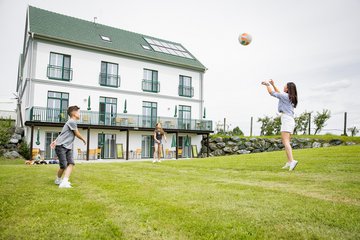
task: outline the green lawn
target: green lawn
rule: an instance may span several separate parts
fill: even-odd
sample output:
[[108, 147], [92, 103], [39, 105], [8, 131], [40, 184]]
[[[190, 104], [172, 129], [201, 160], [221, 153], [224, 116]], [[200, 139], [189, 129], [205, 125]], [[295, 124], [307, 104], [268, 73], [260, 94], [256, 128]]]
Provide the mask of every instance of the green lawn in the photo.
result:
[[178, 161], [166, 161], [160, 164], [145, 162], [94, 164], [77, 164], [72, 180], [74, 189], [59, 189], [53, 183], [57, 165], [39, 166], [25, 166], [22, 161], [0, 160], [0, 239], [7, 239], [250, 239], [360, 239], [360, 146], [343, 146], [329, 148], [298, 150], [294, 154], [300, 162], [295, 172], [289, 172], [281, 169], [284, 159], [284, 152], [278, 152]]

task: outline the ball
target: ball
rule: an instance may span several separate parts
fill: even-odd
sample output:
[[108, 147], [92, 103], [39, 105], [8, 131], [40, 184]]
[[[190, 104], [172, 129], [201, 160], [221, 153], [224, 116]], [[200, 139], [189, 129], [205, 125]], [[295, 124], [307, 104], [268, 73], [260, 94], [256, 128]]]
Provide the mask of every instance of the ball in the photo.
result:
[[244, 33], [240, 35], [238, 39], [240, 43], [241, 44], [245, 46], [250, 44], [252, 40], [252, 39], [251, 35], [247, 33]]

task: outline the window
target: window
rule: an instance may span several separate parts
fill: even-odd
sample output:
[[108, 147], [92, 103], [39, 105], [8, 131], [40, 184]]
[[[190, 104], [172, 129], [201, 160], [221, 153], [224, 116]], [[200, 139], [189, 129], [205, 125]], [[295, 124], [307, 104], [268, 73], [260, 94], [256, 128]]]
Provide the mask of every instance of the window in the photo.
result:
[[118, 64], [101, 61], [101, 71], [99, 80], [99, 84], [102, 86], [119, 87], [120, 85], [120, 79], [118, 73]]
[[179, 96], [192, 97], [194, 96], [194, 88], [192, 86], [192, 78], [187, 76], [184, 76], [180, 75], [179, 78], [179, 87], [178, 92]]
[[99, 102], [99, 124], [111, 125], [115, 124], [115, 120], [117, 112], [117, 99], [115, 98], [104, 97], [100, 97]]
[[178, 44], [162, 41], [146, 37], [147, 38], [144, 38], [146, 41], [155, 51], [164, 53], [176, 56], [185, 57], [185, 58], [194, 59], [192, 55], [180, 45]]
[[100, 38], [104, 41], [109, 42], [111, 42], [111, 38], [107, 36], [101, 35], [100, 34]]
[[158, 80], [158, 71], [146, 69], [144, 69], [143, 76], [142, 86], [142, 90], [148, 92], [160, 92], [160, 84]]
[[72, 79], [72, 75], [71, 62], [71, 58], [69, 55], [65, 55], [51, 52], [50, 54], [50, 58], [49, 63], [47, 70], [47, 77], [50, 79], [69, 81]]
[[143, 101], [143, 127], [152, 128], [154, 128], [157, 121], [157, 103], [155, 102], [151, 102]]
[[46, 113], [47, 121], [54, 122], [62, 122], [67, 120], [67, 110], [69, 103], [69, 94], [64, 92], [62, 92], [48, 91], [47, 98], [47, 108]]
[[191, 129], [191, 106], [179, 105], [179, 128], [182, 129]]

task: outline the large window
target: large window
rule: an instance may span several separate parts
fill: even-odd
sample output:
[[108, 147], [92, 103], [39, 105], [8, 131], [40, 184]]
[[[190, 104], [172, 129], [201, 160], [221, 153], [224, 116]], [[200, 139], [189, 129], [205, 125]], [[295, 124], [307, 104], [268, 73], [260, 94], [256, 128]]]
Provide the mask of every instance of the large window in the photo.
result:
[[158, 80], [158, 71], [146, 69], [145, 68], [143, 74], [142, 89], [143, 91], [152, 92], [160, 92], [160, 84]]
[[179, 88], [178, 90], [179, 96], [192, 97], [194, 96], [194, 88], [192, 86], [192, 78], [187, 76], [184, 76], [180, 75], [179, 78]]
[[154, 128], [157, 120], [157, 103], [155, 102], [151, 102], [143, 101], [143, 127], [152, 128]]
[[100, 97], [99, 102], [99, 124], [112, 125], [113, 125], [116, 117], [117, 109], [117, 99], [115, 98], [104, 97]]
[[54, 79], [66, 81], [70, 81], [72, 79], [71, 58], [69, 55], [67, 55], [56, 53], [51, 52], [50, 54], [50, 58], [49, 63], [47, 70], [47, 77], [50, 79]]
[[67, 110], [69, 103], [69, 93], [62, 92], [48, 91], [47, 98], [47, 121], [57, 122], [61, 122], [66, 120], [67, 118]]
[[191, 106], [189, 106], [179, 105], [179, 128], [182, 129], [191, 129]]
[[120, 85], [120, 79], [118, 73], [118, 64], [101, 61], [101, 71], [100, 75], [99, 80], [100, 85], [102, 86], [119, 87]]

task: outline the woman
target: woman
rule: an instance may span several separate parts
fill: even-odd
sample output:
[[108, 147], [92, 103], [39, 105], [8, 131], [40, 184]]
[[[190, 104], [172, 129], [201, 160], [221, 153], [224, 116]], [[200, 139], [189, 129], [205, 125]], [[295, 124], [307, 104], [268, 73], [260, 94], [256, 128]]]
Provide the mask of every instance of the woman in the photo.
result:
[[294, 108], [296, 108], [298, 101], [296, 85], [292, 82], [288, 82], [284, 87], [282, 94], [280, 91], [275, 85], [272, 79], [268, 82], [262, 82], [262, 84], [266, 86], [268, 91], [270, 95], [279, 99], [278, 110], [281, 114], [281, 136], [283, 145], [284, 145], [288, 161], [283, 167], [283, 169], [289, 168], [290, 171], [294, 170], [298, 163], [299, 162], [293, 159], [292, 148], [290, 143], [291, 135], [295, 127], [294, 114]]
[[[154, 136], [153, 134], [154, 140], [154, 158], [153, 163], [157, 162], [161, 162], [160, 157], [161, 159], [162, 145], [162, 140], [163, 136], [166, 143], [166, 136], [164, 131], [161, 126], [161, 123], [157, 123], [155, 127]], [[156, 161], [156, 153], [158, 158]]]

